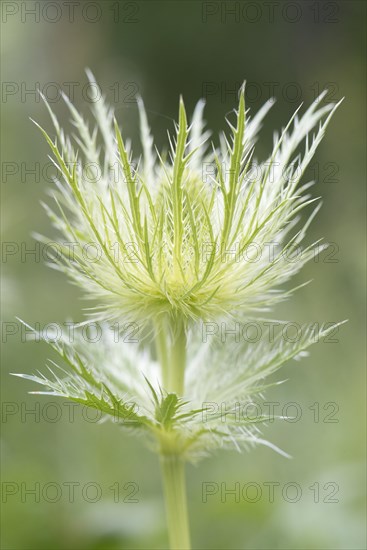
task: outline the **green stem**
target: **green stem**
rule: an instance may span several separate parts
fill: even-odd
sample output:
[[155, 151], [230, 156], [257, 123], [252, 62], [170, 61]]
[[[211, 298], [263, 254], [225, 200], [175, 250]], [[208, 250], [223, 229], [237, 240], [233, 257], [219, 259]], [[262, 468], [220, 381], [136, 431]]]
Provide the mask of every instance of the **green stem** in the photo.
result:
[[163, 455], [161, 458], [161, 464], [165, 497], [170, 546], [171, 550], [191, 550], [190, 539], [185, 480], [185, 465], [183, 460], [177, 455]]
[[166, 333], [167, 329], [165, 326], [164, 322], [157, 322], [155, 326], [155, 330], [156, 336], [155, 340], [158, 359], [161, 367], [162, 373], [162, 383], [164, 388], [168, 387], [169, 381], [169, 361], [167, 345], [167, 338]]
[[185, 323], [181, 318], [177, 318], [172, 326], [172, 342], [168, 343], [169, 335], [169, 325], [168, 321], [164, 320], [155, 323], [155, 338], [157, 354], [161, 366], [162, 374], [162, 380], [163, 388], [168, 392], [173, 392], [180, 396], [184, 393], [184, 381], [186, 362], [186, 346], [187, 340]]
[[[167, 453], [162, 448], [160, 457], [163, 480], [170, 545], [172, 550], [190, 550], [189, 526], [185, 482], [185, 466], [183, 458], [179, 454]], [[187, 336], [185, 322], [181, 317], [177, 317], [170, 326], [167, 319], [161, 321], [155, 325], [157, 355], [161, 365], [163, 389], [169, 393], [173, 392], [180, 396], [184, 394], [184, 381], [186, 362], [186, 352]]]
[[177, 395], [182, 396], [184, 392], [184, 381], [186, 362], [186, 346], [187, 340], [185, 322], [180, 318], [178, 318], [175, 324], [173, 334], [173, 338], [171, 350], [170, 365], [169, 364], [170, 371], [168, 381], [167, 391], [176, 393]]

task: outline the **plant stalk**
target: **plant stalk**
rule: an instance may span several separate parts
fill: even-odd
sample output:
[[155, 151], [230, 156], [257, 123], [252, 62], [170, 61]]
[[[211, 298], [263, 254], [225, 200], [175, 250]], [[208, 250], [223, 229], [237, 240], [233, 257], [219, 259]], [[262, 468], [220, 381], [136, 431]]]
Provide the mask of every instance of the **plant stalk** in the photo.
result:
[[155, 324], [157, 356], [161, 366], [163, 387], [166, 391], [175, 393], [179, 396], [182, 396], [184, 392], [184, 381], [186, 362], [186, 345], [187, 341], [186, 328], [184, 320], [178, 317], [172, 325], [172, 341], [169, 341], [169, 337], [170, 327], [168, 321], [163, 320]]
[[162, 377], [162, 383], [164, 388], [168, 387], [169, 377], [169, 370], [170, 370], [168, 349], [167, 344], [167, 337], [166, 333], [167, 329], [165, 326], [164, 322], [157, 322], [155, 326], [155, 341], [157, 353], [157, 357], [161, 367]]
[[189, 526], [185, 479], [185, 465], [180, 456], [172, 454], [173, 455], [161, 455], [161, 465], [163, 480], [166, 510], [168, 526], [170, 546], [171, 550], [191, 550], [190, 539]]
[[173, 339], [171, 349], [169, 371], [168, 384], [167, 391], [176, 393], [178, 396], [182, 396], [184, 392], [184, 381], [186, 362], [186, 347], [187, 339], [185, 323], [181, 318], [178, 318], [174, 326], [173, 335]]
[[[185, 463], [183, 458], [179, 453], [161, 451], [160, 459], [161, 465], [170, 546], [171, 550], [191, 550], [190, 539], [185, 477]], [[155, 326], [157, 355], [161, 365], [163, 389], [169, 393], [173, 392], [181, 397], [184, 392], [184, 382], [186, 362], [186, 348], [187, 340], [186, 327], [183, 319], [179, 317], [174, 320], [171, 325], [165, 319]]]

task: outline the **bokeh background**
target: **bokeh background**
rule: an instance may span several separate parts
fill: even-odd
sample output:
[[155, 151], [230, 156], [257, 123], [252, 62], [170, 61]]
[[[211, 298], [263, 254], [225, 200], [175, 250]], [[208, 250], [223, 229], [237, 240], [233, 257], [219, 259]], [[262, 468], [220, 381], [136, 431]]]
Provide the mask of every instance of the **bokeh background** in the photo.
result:
[[[278, 99], [267, 118], [256, 152], [260, 159], [268, 155], [273, 130], [283, 126], [302, 100], [308, 105], [325, 86], [331, 101], [345, 97], [305, 178], [318, 180], [313, 192], [323, 197], [324, 205], [310, 231], [310, 240], [321, 236], [333, 244], [334, 255], [324, 253], [318, 262], [310, 262], [295, 282], [315, 280], [275, 312], [276, 317], [300, 321], [335, 321], [349, 319], [331, 342], [314, 345], [310, 357], [285, 367], [281, 376], [290, 381], [269, 391], [267, 399], [280, 404], [297, 403], [302, 415], [298, 422], [276, 422], [265, 429], [265, 436], [294, 456], [290, 461], [263, 447], [246, 454], [222, 453], [187, 470], [193, 548], [260, 549], [365, 549], [365, 382], [364, 378], [365, 162], [365, 3], [353, 0], [332, 2], [308, 1], [284, 2], [108, 1], [98, 2], [2, 2], [2, 238], [6, 246], [2, 259], [2, 549], [81, 549], [167, 548], [158, 462], [140, 443], [111, 423], [99, 425], [76, 408], [74, 415], [63, 402], [27, 395], [33, 384], [10, 377], [8, 372], [32, 372], [43, 367], [49, 351], [44, 344], [24, 343], [16, 316], [34, 325], [83, 319], [83, 304], [78, 290], [36, 256], [20, 254], [22, 247], [35, 248], [32, 231], [54, 235], [40, 203], [50, 189], [46, 144], [28, 117], [51, 129], [46, 110], [33, 90], [42, 89], [65, 127], [70, 129], [67, 112], [60, 98], [60, 89], [68, 93], [87, 117], [90, 105], [85, 68], [91, 68], [138, 153], [136, 93], [144, 98], [158, 147], [166, 144], [166, 129], [172, 130], [181, 93], [190, 113], [199, 97], [207, 98], [206, 118], [215, 136], [224, 126], [224, 117], [233, 110], [239, 85], [247, 80], [247, 106], [255, 111], [272, 95]], [[221, 497], [221, 483], [248, 487], [248, 498]], [[202, 502], [202, 483], [218, 483], [219, 492]], [[268, 482], [275, 484], [274, 503], [268, 496]], [[262, 492], [259, 499], [248, 483], [257, 483]], [[295, 484], [301, 489], [301, 497], [295, 503]], [[117, 483], [120, 488], [119, 503], [115, 502]], [[137, 495], [127, 498], [135, 487], [137, 483]], [[74, 481], [74, 499], [68, 498]]]

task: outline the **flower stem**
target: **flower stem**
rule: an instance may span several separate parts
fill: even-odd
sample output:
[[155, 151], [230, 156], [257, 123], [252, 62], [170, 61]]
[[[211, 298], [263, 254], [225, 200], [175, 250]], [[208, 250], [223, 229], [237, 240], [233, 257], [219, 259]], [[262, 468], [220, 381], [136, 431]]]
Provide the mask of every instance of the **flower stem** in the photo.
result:
[[[170, 546], [171, 550], [190, 550], [190, 540], [185, 478], [185, 463], [183, 458], [179, 453], [171, 452], [167, 453], [162, 448], [160, 457], [163, 481], [166, 509]], [[163, 321], [160, 325], [156, 324], [156, 345], [158, 358], [161, 363], [163, 388], [169, 393], [173, 392], [180, 396], [184, 394], [184, 382], [186, 362], [186, 350], [187, 338], [185, 322], [182, 318], [178, 317], [171, 324], [171, 339], [168, 333], [168, 326]]]
[[166, 508], [170, 546], [171, 550], [191, 550], [190, 540], [188, 514], [185, 481], [185, 465], [180, 456], [172, 454], [173, 455], [161, 455], [161, 462]]
[[177, 395], [182, 396], [184, 392], [184, 381], [186, 362], [186, 346], [187, 340], [185, 322], [180, 318], [178, 318], [175, 324], [173, 334], [173, 342], [172, 342], [167, 391], [176, 393]]
[[168, 387], [169, 375], [169, 359], [167, 345], [167, 337], [165, 333], [165, 328], [163, 322], [157, 323], [155, 327], [156, 335], [156, 347], [158, 359], [161, 367], [162, 377], [162, 383], [164, 388]]
[[[158, 359], [161, 367], [163, 388], [168, 392], [173, 392], [182, 397], [184, 390], [184, 379], [186, 363], [186, 345], [187, 341], [186, 328], [184, 321], [180, 318], [176, 318], [170, 327], [168, 320], [163, 319], [155, 324], [155, 340]], [[170, 328], [172, 329], [172, 339], [170, 342], [169, 335]]]

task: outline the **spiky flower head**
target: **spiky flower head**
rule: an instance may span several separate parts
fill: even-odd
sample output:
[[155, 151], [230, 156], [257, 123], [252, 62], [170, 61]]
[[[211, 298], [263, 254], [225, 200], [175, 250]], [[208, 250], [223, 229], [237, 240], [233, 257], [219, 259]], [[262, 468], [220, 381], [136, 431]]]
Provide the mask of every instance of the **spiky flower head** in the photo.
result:
[[[92, 313], [101, 320], [128, 319], [145, 322], [167, 316], [188, 320], [211, 319], [225, 315], [266, 309], [290, 293], [280, 287], [313, 256], [315, 244], [300, 250], [305, 231], [316, 210], [301, 229], [292, 232], [301, 210], [314, 201], [306, 191], [311, 184], [297, 185], [323, 136], [336, 105], [321, 106], [322, 94], [299, 119], [297, 111], [279, 135], [275, 133], [273, 150], [265, 161], [259, 163], [254, 156], [254, 144], [263, 119], [271, 105], [271, 100], [251, 119], [246, 113], [244, 89], [241, 89], [235, 125], [229, 124], [229, 135], [221, 134], [218, 148], [208, 144], [209, 132], [204, 130], [203, 113], [204, 102], [199, 100], [189, 125], [182, 98], [179, 107], [179, 119], [174, 136], [170, 138], [169, 155], [160, 154], [155, 150], [142, 100], [138, 100], [143, 156], [135, 161], [130, 146], [124, 141], [112, 110], [100, 99], [92, 106], [97, 125], [92, 130], [65, 96], [78, 135], [73, 140], [65, 135], [50, 109], [56, 132], [56, 140], [42, 130], [51, 148], [59, 173], [55, 195], [57, 210], [47, 210], [61, 235], [58, 263], [83, 290], [87, 297], [97, 300], [98, 306]], [[304, 156], [296, 153], [304, 142]], [[272, 255], [265, 246], [274, 245]], [[96, 177], [91, 182], [91, 169]]]
[[[97, 409], [127, 428], [143, 434], [161, 455], [177, 455], [186, 460], [195, 460], [219, 447], [241, 447], [255, 443], [270, 444], [259, 436], [258, 425], [269, 419], [265, 413], [254, 418], [238, 413], [238, 405], [244, 406], [265, 389], [264, 380], [290, 359], [300, 357], [309, 346], [334, 328], [302, 327], [299, 339], [288, 341], [280, 333], [273, 342], [203, 342], [194, 321], [241, 315], [249, 316], [251, 311], [267, 309], [290, 293], [279, 288], [314, 255], [316, 243], [299, 251], [308, 226], [318, 207], [298, 231], [294, 231], [300, 211], [315, 200], [305, 192], [312, 183], [298, 184], [324, 134], [325, 129], [337, 105], [321, 106], [322, 94], [299, 119], [297, 111], [280, 135], [274, 135], [274, 148], [267, 160], [259, 163], [254, 158], [254, 144], [263, 118], [273, 102], [268, 102], [252, 119], [246, 116], [244, 93], [241, 89], [235, 125], [230, 125], [230, 136], [220, 136], [220, 146], [210, 148], [202, 117], [204, 104], [200, 100], [189, 125], [181, 99], [175, 137], [170, 138], [169, 156], [155, 152], [142, 101], [138, 101], [143, 153], [142, 158], [134, 162], [130, 148], [124, 141], [112, 112], [101, 99], [92, 106], [97, 125], [92, 131], [66, 97], [79, 136], [75, 138], [78, 154], [50, 109], [57, 136], [55, 141], [41, 128], [51, 148], [60, 175], [55, 196], [58, 212], [48, 211], [61, 236], [58, 266], [85, 290], [87, 296], [99, 299], [98, 318], [104, 321], [123, 318], [142, 322], [153, 321], [155, 345], [133, 346], [114, 339], [109, 326], [105, 323], [100, 341], [88, 344], [80, 335], [72, 344], [65, 338], [53, 344], [68, 370], [52, 361], [49, 375], [18, 375], [45, 386], [47, 394], [61, 396]], [[98, 176], [92, 184], [88, 172], [91, 167], [97, 168]], [[274, 255], [264, 254], [264, 246], [275, 244]], [[99, 252], [92, 260], [86, 252], [91, 245]], [[64, 239], [73, 244], [72, 257]], [[304, 141], [304, 154], [296, 154]]]

